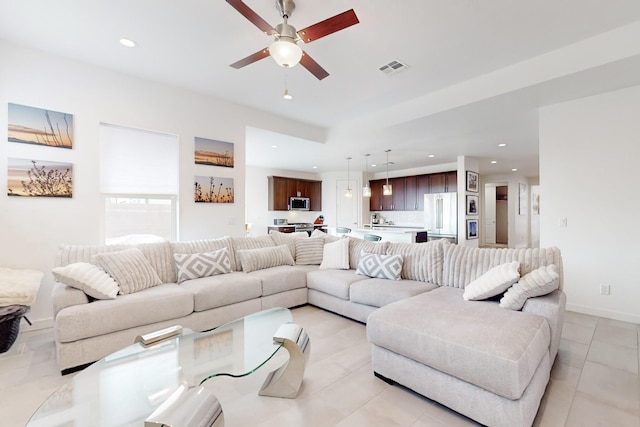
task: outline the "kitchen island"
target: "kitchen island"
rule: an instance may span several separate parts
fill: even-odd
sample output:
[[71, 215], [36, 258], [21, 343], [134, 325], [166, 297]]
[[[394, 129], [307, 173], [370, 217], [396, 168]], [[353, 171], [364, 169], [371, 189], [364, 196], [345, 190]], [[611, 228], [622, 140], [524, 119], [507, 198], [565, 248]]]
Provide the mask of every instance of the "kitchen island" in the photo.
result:
[[424, 228], [416, 227], [410, 227], [391, 225], [376, 225], [370, 226], [366, 224], [364, 229], [353, 229], [349, 235], [363, 239], [365, 234], [373, 234], [381, 237], [382, 241], [386, 241], [398, 243], [418, 243], [427, 241], [428, 232]]

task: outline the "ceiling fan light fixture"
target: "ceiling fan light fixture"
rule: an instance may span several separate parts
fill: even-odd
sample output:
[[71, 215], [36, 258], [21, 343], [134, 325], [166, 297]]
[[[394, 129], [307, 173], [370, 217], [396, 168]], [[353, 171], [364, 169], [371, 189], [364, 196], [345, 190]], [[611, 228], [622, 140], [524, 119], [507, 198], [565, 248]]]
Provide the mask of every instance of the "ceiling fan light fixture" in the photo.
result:
[[279, 66], [284, 67], [292, 67], [296, 65], [300, 62], [303, 53], [301, 48], [293, 40], [288, 37], [281, 37], [280, 39], [272, 43], [269, 49], [270, 55]]

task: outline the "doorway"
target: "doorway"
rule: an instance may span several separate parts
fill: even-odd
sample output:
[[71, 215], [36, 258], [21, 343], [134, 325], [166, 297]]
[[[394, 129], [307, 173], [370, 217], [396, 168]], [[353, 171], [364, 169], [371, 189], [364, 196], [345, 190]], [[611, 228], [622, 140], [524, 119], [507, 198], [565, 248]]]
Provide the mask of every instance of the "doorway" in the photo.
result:
[[508, 183], [485, 183], [484, 194], [483, 215], [484, 219], [483, 223], [484, 227], [483, 240], [482, 242], [483, 246], [496, 247], [508, 247], [508, 202]]

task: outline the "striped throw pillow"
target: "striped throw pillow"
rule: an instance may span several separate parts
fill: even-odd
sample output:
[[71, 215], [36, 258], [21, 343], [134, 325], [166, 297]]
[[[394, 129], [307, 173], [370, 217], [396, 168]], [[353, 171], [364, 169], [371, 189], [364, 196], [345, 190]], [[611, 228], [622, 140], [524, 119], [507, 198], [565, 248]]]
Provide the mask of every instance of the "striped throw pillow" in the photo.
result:
[[295, 241], [296, 253], [296, 265], [321, 265], [323, 258], [324, 240], [318, 238], [308, 239], [298, 239]]
[[52, 273], [56, 281], [63, 283], [71, 287], [84, 291], [87, 295], [96, 299], [115, 299], [119, 291], [118, 283], [107, 273], [101, 268], [95, 265], [84, 262], [77, 262], [61, 267], [52, 268]]
[[521, 310], [528, 298], [537, 297], [551, 293], [559, 287], [559, 275], [557, 271], [557, 267], [553, 264], [547, 266], [543, 266], [529, 273], [524, 276], [506, 292], [500, 301], [500, 307], [515, 310]]
[[247, 273], [258, 270], [285, 265], [294, 265], [295, 263], [289, 249], [286, 245], [253, 249], [246, 249], [237, 251], [236, 253], [243, 271]]
[[491, 269], [481, 276], [467, 285], [462, 296], [466, 300], [483, 300], [501, 294], [518, 281], [520, 276], [519, 271], [520, 263], [517, 261], [512, 262], [499, 265]]
[[140, 249], [132, 248], [123, 251], [111, 252], [97, 254], [92, 257], [92, 263], [97, 265], [104, 269], [118, 284], [120, 288], [120, 292], [125, 295], [133, 293], [161, 284], [162, 282], [158, 275]]

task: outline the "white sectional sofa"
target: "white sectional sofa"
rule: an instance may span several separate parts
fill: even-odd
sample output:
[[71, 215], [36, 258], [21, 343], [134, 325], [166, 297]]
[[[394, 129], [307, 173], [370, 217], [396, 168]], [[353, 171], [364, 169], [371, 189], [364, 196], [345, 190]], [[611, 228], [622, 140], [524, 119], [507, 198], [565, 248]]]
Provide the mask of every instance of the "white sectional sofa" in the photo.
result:
[[[213, 328], [231, 320], [266, 308], [296, 306], [308, 303], [367, 324], [367, 333], [372, 346], [372, 360], [375, 373], [387, 381], [399, 383], [487, 425], [524, 426], [532, 423], [544, 392], [559, 345], [565, 302], [562, 286], [562, 261], [559, 249], [475, 249], [439, 241], [416, 244], [366, 241], [350, 237], [347, 242], [334, 236], [319, 234], [309, 238], [302, 234], [289, 235], [275, 233], [268, 236], [136, 245], [158, 273], [162, 283], [115, 299], [93, 300], [82, 291], [60, 283], [55, 286], [53, 298], [58, 365], [63, 372], [94, 361], [132, 342], [137, 335], [177, 324], [199, 331]], [[465, 288], [470, 289], [501, 266], [518, 261], [518, 274], [522, 278], [509, 292], [545, 266], [557, 266], [557, 290], [527, 300], [521, 310], [502, 308], [497, 298], [481, 301], [466, 301]], [[174, 254], [198, 254], [224, 249], [230, 254], [230, 273], [179, 281]], [[95, 254], [121, 251], [131, 246], [62, 246], [57, 261], [58, 266], [95, 260]], [[386, 280], [389, 271], [365, 264], [362, 253], [378, 254], [366, 257], [366, 261], [385, 262], [391, 271], [395, 268], [400, 280]], [[333, 248], [336, 244], [348, 249], [348, 259], [338, 269], [327, 260], [341, 252]], [[285, 246], [291, 256], [282, 256]], [[356, 274], [358, 267], [366, 274]]]

